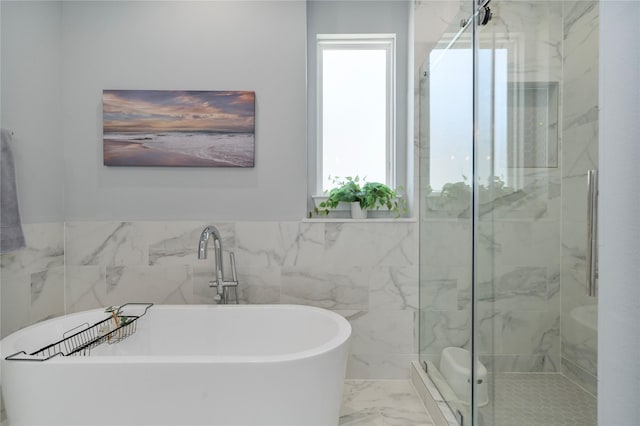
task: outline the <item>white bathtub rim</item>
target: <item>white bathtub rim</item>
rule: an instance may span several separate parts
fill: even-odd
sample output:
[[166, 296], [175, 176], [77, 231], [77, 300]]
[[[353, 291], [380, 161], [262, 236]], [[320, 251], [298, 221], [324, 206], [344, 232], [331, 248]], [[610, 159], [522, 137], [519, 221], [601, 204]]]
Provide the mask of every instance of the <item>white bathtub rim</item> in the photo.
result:
[[[277, 304], [261, 305], [257, 304], [247, 305], [168, 305], [154, 304], [150, 309], [176, 310], [183, 309], [272, 309], [310, 310], [318, 312], [329, 317], [335, 321], [338, 327], [338, 332], [329, 340], [311, 349], [284, 354], [248, 356], [244, 355], [143, 355], [131, 356], [127, 355], [109, 356], [58, 356], [42, 362], [60, 364], [85, 364], [144, 363], [163, 364], [184, 363], [186, 359], [190, 363], [215, 363], [234, 364], [287, 362], [306, 359], [324, 354], [338, 348], [348, 340], [352, 331], [350, 323], [343, 316], [323, 308], [305, 305]], [[59, 320], [62, 316], [40, 322], [16, 331], [0, 341], [0, 351], [3, 362], [15, 362], [41, 364], [37, 361], [4, 360], [7, 357], [23, 349], [15, 347], [15, 341], [21, 338], [31, 330]], [[91, 314], [104, 315], [104, 308], [99, 308], [66, 315], [62, 317], [70, 318]]]

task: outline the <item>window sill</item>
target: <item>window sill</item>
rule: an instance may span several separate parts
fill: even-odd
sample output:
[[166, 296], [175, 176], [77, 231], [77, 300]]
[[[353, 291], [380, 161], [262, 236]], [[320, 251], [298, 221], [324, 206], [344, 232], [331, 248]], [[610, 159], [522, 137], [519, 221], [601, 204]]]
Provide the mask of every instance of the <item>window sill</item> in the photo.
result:
[[312, 218], [306, 218], [302, 219], [302, 223], [417, 223], [417, 219], [412, 217], [404, 218], [406, 217], [396, 218], [371, 218], [363, 219], [341, 218], [323, 218], [316, 217]]

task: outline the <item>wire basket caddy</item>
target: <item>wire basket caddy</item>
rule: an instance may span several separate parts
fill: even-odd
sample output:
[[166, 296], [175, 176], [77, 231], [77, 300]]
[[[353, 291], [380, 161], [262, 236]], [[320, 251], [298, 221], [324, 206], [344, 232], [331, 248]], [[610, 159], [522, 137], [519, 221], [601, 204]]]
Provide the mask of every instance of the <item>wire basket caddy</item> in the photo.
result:
[[[92, 325], [85, 323], [75, 327], [65, 332], [62, 339], [39, 349], [31, 353], [20, 351], [4, 358], [8, 360], [35, 361], [45, 361], [57, 356], [89, 356], [92, 349], [104, 343], [111, 344], [118, 343], [136, 332], [138, 319], [146, 314], [153, 303], [128, 303], [116, 308], [107, 308], [104, 312], [110, 312], [110, 316]], [[141, 315], [123, 315], [124, 308], [134, 306], [145, 307]]]

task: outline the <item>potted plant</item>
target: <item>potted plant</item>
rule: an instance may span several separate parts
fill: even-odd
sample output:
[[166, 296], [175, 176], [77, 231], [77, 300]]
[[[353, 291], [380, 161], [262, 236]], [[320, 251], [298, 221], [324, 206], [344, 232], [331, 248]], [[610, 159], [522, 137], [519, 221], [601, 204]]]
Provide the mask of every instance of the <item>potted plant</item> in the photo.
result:
[[386, 207], [391, 212], [396, 214], [396, 217], [399, 217], [401, 213], [407, 212], [406, 203], [403, 198], [398, 197], [397, 191], [384, 184], [376, 182], [368, 182], [363, 185], [364, 200], [360, 203], [362, 207], [368, 210], [374, 209], [378, 210], [382, 207]]
[[329, 191], [327, 199], [319, 204], [319, 208], [315, 209], [317, 213], [327, 214], [341, 203], [350, 203], [352, 218], [366, 218], [368, 210], [373, 209], [377, 210], [385, 206], [390, 212], [395, 213], [398, 217], [407, 210], [405, 200], [398, 197], [397, 192], [385, 184], [374, 182], [366, 182], [358, 176], [354, 177], [347, 177], [343, 180], [336, 177], [333, 181], [335, 187]]

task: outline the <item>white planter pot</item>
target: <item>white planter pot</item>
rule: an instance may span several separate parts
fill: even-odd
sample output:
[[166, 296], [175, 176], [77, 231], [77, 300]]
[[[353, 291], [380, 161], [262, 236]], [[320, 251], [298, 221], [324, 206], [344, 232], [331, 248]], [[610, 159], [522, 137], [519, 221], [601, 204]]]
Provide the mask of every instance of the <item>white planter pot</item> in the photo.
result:
[[362, 209], [359, 202], [352, 202], [351, 205], [351, 215], [352, 219], [366, 219], [367, 217], [367, 209]]

